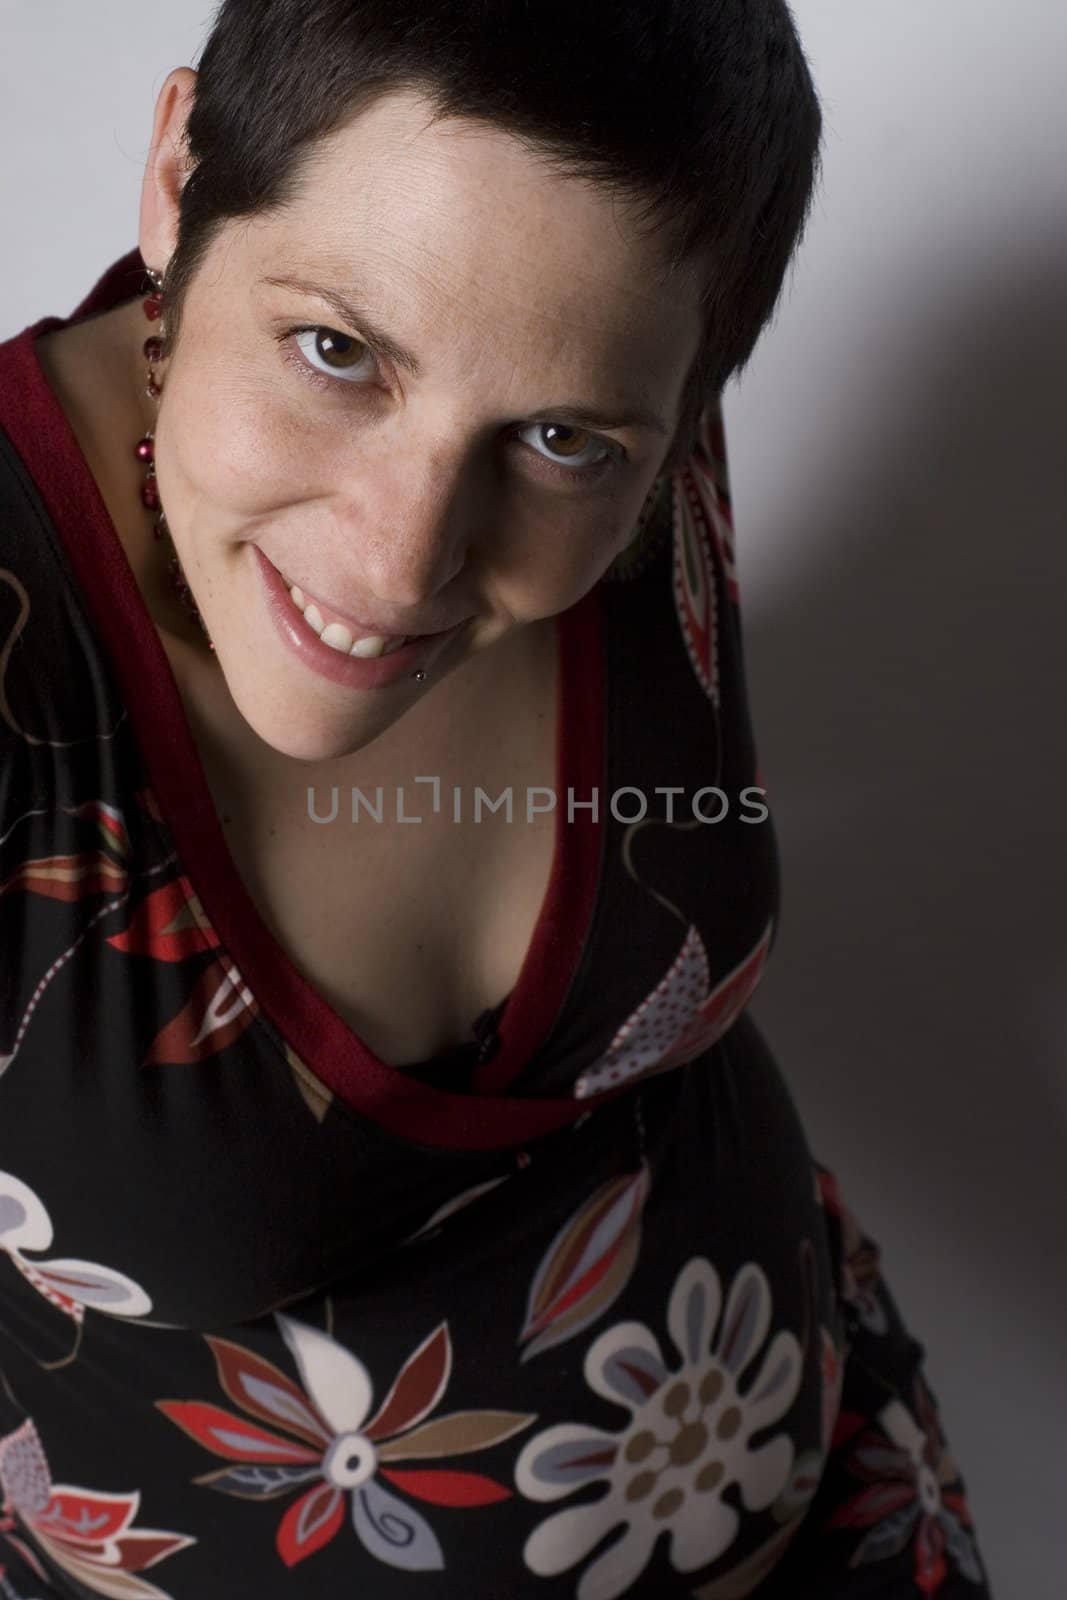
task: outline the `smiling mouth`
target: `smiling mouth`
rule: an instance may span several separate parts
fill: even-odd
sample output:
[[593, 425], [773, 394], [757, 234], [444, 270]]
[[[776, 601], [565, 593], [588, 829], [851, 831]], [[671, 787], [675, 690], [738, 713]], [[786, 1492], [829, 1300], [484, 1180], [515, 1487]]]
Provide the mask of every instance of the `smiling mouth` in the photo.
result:
[[285, 575], [280, 574], [291, 600], [307, 626], [322, 642], [340, 654], [367, 659], [373, 659], [399, 650], [407, 643], [424, 635], [389, 636], [359, 629], [347, 620], [343, 620], [323, 603], [313, 601]]

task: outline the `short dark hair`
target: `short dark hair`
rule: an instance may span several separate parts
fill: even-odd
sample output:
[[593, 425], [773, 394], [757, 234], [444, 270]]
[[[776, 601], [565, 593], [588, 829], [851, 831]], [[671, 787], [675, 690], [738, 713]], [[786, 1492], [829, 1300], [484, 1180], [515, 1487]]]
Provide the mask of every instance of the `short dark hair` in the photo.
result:
[[559, 176], [592, 179], [630, 207], [640, 229], [659, 233], [667, 263], [700, 264], [705, 335], [689, 374], [667, 468], [689, 455], [704, 405], [744, 366], [778, 301], [784, 277], [806, 223], [819, 170], [822, 114], [786, 0], [457, 0], [221, 0], [201, 54], [183, 155], [188, 173], [181, 196], [178, 242], [166, 276], [168, 340], [176, 341], [185, 290], [225, 220], [283, 209], [295, 196], [317, 141], [338, 130], [387, 92], [412, 89], [428, 99], [434, 121], [450, 117], [479, 120], [520, 139]]

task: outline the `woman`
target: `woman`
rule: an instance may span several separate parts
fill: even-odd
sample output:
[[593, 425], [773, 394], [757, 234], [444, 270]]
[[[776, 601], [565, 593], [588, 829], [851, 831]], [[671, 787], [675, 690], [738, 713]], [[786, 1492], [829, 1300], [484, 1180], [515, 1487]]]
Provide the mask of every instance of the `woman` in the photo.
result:
[[6, 1596], [387, 1597], [989, 1596], [964, 1494], [912, 1339], [830, 1171], [813, 1159], [781, 1073], [745, 1009], [777, 932], [777, 860], [747, 714], [719, 394], [770, 316], [811, 199], [820, 115], [801, 51], [782, 0], [634, 0], [624, 8], [342, 0], [224, 0], [199, 63], [163, 83], [144, 181], [138, 246], [112, 265], [70, 318], [46, 317], [0, 347], [2, 680], [0, 1119], [0, 1559]]

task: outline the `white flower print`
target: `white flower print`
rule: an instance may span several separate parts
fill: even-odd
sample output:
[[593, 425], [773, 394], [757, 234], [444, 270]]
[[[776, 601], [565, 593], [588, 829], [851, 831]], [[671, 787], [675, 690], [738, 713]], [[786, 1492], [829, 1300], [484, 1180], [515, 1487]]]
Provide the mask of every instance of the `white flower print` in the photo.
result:
[[78, 1332], [73, 1351], [57, 1363], [40, 1363], [53, 1367], [69, 1364], [78, 1354], [86, 1308], [119, 1318], [144, 1318], [152, 1309], [152, 1300], [139, 1283], [107, 1265], [72, 1258], [29, 1259], [25, 1252], [39, 1253], [53, 1246], [53, 1227], [50, 1214], [36, 1192], [10, 1172], [0, 1171], [0, 1254], [5, 1252], [20, 1273], [42, 1297], [73, 1321]]
[[[300, 1488], [276, 1529], [276, 1549], [288, 1568], [318, 1553], [340, 1533], [347, 1509], [356, 1535], [372, 1558], [411, 1572], [445, 1568], [445, 1555], [431, 1524], [404, 1496], [439, 1506], [474, 1508], [510, 1500], [512, 1491], [493, 1477], [460, 1469], [448, 1459], [489, 1448], [531, 1425], [535, 1415], [491, 1410], [456, 1411], [431, 1417], [444, 1395], [452, 1370], [452, 1346], [447, 1321], [441, 1322], [405, 1361], [386, 1396], [372, 1416], [372, 1381], [363, 1361], [329, 1334], [278, 1311], [273, 1318], [296, 1364], [303, 1388], [268, 1360], [229, 1340], [203, 1335], [213, 1353], [223, 1390], [245, 1415], [203, 1401], [157, 1400], [158, 1409], [207, 1449], [231, 1464], [194, 1481], [242, 1499], [272, 1500]], [[436, 1466], [406, 1465], [422, 1458], [442, 1463]]]
[[670, 1560], [675, 1569], [689, 1574], [715, 1561], [737, 1537], [739, 1514], [721, 1498], [724, 1488], [736, 1482], [747, 1510], [764, 1510], [776, 1500], [789, 1479], [796, 1449], [784, 1431], [755, 1449], [748, 1441], [788, 1412], [800, 1385], [803, 1361], [798, 1339], [783, 1329], [775, 1335], [751, 1384], [740, 1394], [737, 1382], [763, 1344], [771, 1321], [771, 1293], [765, 1273], [749, 1261], [733, 1280], [716, 1342], [711, 1342], [722, 1304], [720, 1278], [711, 1262], [693, 1256], [680, 1271], [670, 1297], [666, 1324], [682, 1361], [671, 1371], [652, 1332], [639, 1322], [620, 1323], [601, 1334], [589, 1348], [584, 1365], [585, 1379], [598, 1394], [632, 1412], [627, 1425], [617, 1434], [574, 1422], [553, 1426], [528, 1440], [515, 1465], [516, 1486], [531, 1500], [553, 1500], [600, 1479], [609, 1486], [603, 1497], [559, 1511], [542, 1522], [525, 1542], [524, 1559], [534, 1573], [551, 1577], [579, 1563], [616, 1525], [625, 1524], [624, 1533], [584, 1571], [576, 1591], [577, 1600], [612, 1600], [638, 1580], [662, 1531], [670, 1532]]

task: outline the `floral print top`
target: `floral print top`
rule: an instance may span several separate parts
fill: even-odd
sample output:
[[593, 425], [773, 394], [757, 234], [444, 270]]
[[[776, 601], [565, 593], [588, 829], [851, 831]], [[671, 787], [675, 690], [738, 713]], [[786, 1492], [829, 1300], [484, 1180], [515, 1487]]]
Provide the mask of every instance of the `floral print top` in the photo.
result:
[[[488, 1600], [889, 1596], [979, 1600], [990, 1594], [965, 1493], [914, 1338], [906, 1331], [880, 1269], [879, 1252], [810, 1151], [786, 1082], [746, 1008], [776, 938], [778, 862], [748, 715], [721, 407], [709, 402], [693, 456], [663, 485], [646, 550], [559, 618], [558, 810], [552, 877], [517, 985], [465, 1051], [408, 1069], [382, 1063], [306, 981], [259, 917], [228, 852], [172, 673], [85, 459], [36, 355], [35, 339], [68, 319], [47, 317], [0, 347], [0, 1597], [109, 1596], [122, 1600], [334, 1600], [338, 1594]], [[89, 316], [148, 289], [137, 250], [114, 262], [72, 316]]]

